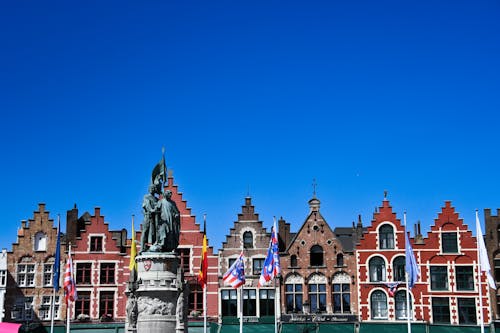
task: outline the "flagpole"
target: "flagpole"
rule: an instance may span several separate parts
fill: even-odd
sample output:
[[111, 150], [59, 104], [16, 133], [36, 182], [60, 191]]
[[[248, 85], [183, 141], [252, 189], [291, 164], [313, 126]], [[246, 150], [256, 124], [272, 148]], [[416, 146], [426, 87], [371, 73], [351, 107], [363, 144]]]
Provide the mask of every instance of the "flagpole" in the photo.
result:
[[[243, 290], [244, 284], [242, 284], [240, 288], [240, 326], [239, 333], [243, 333]], [[241, 253], [243, 253], [244, 247], [242, 241], [241, 248]], [[243, 265], [243, 271], [244, 269], [244, 263]]]
[[[68, 297], [68, 301], [66, 303], [66, 333], [70, 333], [70, 301]], [[71, 243], [69, 243], [69, 258], [71, 255]]]
[[[278, 333], [277, 316], [278, 316], [279, 304], [279, 300], [278, 296], [279, 294], [279, 290], [277, 293], [276, 282], [277, 276], [274, 276], [273, 283], [274, 281], [275, 299], [275, 310], [274, 308], [275, 314], [275, 319], [274, 323], [275, 333]], [[278, 232], [276, 229], [276, 218], [277, 217], [273, 216], [273, 226], [276, 237], [278, 240]], [[279, 240], [278, 242], [278, 253], [279, 251]]]
[[[203, 298], [204, 326], [204, 333], [207, 333], [207, 294], [208, 280], [208, 276], [205, 276], [202, 278], [204, 278], [206, 282], [203, 287]], [[206, 214], [204, 214], [204, 241], [206, 238]], [[206, 254], [202, 254], [201, 260], [204, 260], [203, 256], [208, 254], [208, 250]], [[207, 275], [208, 275], [208, 268], [207, 270]], [[204, 251], [204, 249], [201, 250]]]
[[[483, 309], [482, 286], [481, 279], [482, 274], [481, 265], [480, 255], [479, 246], [477, 246], [478, 269], [479, 289], [480, 308], [479, 315], [480, 313], [481, 333], [484, 333]], [[476, 230], [477, 244], [479, 244], [479, 237], [482, 237], [482, 234], [478, 233], [477, 227]], [[477, 226], [477, 221], [479, 221], [478, 216], [478, 211], [476, 208], [476, 224]]]
[[[405, 273], [406, 297], [407, 320], [407, 333], [411, 333], [411, 324], [410, 320], [411, 316], [410, 305], [409, 281], [409, 278], [408, 269], [405, 269]], [[406, 221], [406, 212], [404, 212], [404, 225], [405, 241], [407, 236], [406, 226], [407, 222]]]
[[56, 250], [54, 266], [53, 271], [53, 293], [51, 303], [51, 326], [50, 333], [53, 333], [54, 329], [54, 310], [55, 304], [56, 286], [58, 290], [59, 288], [59, 276], [60, 264], [60, 216], [58, 213], [58, 227], [57, 231]]

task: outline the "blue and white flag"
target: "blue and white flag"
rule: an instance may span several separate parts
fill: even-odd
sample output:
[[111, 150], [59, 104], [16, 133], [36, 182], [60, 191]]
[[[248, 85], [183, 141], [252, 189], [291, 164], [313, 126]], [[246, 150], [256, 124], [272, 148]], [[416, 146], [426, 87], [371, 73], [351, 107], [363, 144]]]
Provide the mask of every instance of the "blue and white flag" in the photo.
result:
[[280, 271], [279, 253], [278, 240], [275, 221], [272, 230], [270, 244], [268, 250], [267, 256], [265, 260], [259, 280], [258, 287], [260, 287], [264, 285], [268, 282], [272, 280], [279, 275]]
[[406, 262], [405, 269], [408, 274], [408, 287], [412, 289], [419, 277], [418, 267], [416, 261], [413, 250], [406, 231], [405, 232], [405, 252]]
[[245, 283], [244, 262], [244, 256], [242, 251], [238, 258], [223, 276], [223, 281], [233, 287], [233, 288], [237, 288]]

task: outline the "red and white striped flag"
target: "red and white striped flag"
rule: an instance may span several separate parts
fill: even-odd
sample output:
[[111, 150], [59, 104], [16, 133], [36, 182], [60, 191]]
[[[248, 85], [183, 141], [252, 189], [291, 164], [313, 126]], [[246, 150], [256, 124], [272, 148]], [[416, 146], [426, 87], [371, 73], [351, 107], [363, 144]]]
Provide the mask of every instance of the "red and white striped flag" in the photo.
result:
[[66, 268], [64, 278], [64, 289], [66, 304], [70, 301], [74, 302], [77, 298], [77, 294], [75, 281], [73, 277], [73, 267], [71, 255], [71, 249], [70, 247], [68, 254], [68, 259], [66, 264]]

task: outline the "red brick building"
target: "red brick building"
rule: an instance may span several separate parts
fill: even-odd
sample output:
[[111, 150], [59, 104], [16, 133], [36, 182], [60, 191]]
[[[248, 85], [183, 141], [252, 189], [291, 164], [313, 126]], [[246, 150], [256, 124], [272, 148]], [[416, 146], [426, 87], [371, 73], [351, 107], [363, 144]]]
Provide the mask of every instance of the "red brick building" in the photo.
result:
[[[412, 244], [421, 276], [411, 291], [411, 312], [414, 320], [435, 324], [439, 323], [456, 325], [469, 324], [479, 324], [479, 312], [480, 306], [478, 282], [476, 239], [450, 204], [447, 200], [426, 238], [422, 238], [418, 229], [415, 239], [410, 240]], [[407, 317], [405, 275], [405, 229], [385, 198], [379, 211], [375, 213], [371, 224], [357, 248], [358, 264], [358, 281], [360, 316], [360, 321], [405, 321]], [[491, 318], [486, 280], [483, 275], [482, 284], [484, 322], [489, 323]]]
[[[235, 321], [239, 317], [240, 311], [239, 297], [241, 291], [243, 294], [243, 316], [246, 321], [259, 322], [265, 317], [274, 317], [276, 305], [275, 307], [276, 290], [272, 283], [268, 286], [257, 288], [258, 282], [269, 245], [270, 240], [270, 236], [255, 210], [250, 197], [246, 197], [241, 213], [238, 214], [238, 219], [234, 224], [222, 245], [222, 249], [219, 250], [219, 285], [220, 303], [219, 313], [223, 323]], [[238, 257], [242, 250], [242, 246], [245, 259], [244, 263], [246, 282], [242, 288], [235, 289], [226, 285], [222, 279], [223, 275]], [[269, 226], [273, 225], [270, 221]]]
[[[200, 228], [200, 224], [196, 223], [196, 217], [191, 214], [191, 209], [187, 205], [187, 201], [183, 199], [182, 194], [175, 183], [171, 174], [168, 178], [166, 189], [172, 191], [172, 195], [171, 199], [176, 202], [181, 215], [181, 232], [178, 250], [181, 260], [181, 265], [184, 270], [184, 278], [189, 284], [190, 290], [189, 303], [188, 307], [190, 316], [202, 316], [204, 311], [203, 306], [203, 292], [197, 281], [198, 274], [200, 269], [203, 234]], [[213, 252], [213, 247], [207, 245], [208, 262], [207, 285], [207, 316], [215, 320], [218, 314], [218, 258]], [[207, 229], [215, 225], [216, 221], [211, 221], [208, 216]]]
[[[39, 322], [45, 325], [50, 325], [51, 301], [53, 290], [53, 272], [54, 260], [57, 238], [57, 224], [54, 228], [54, 222], [44, 204], [40, 203], [32, 218], [27, 221], [22, 221], [17, 236], [17, 242], [12, 244], [12, 251], [7, 253], [7, 279], [5, 301], [5, 317], [3, 321], [28, 323]], [[63, 320], [65, 316], [65, 310], [62, 286], [62, 273], [60, 282], [61, 288], [56, 295], [54, 311], [56, 321]], [[61, 261], [64, 262], [64, 247], [61, 245]]]
[[125, 292], [129, 275], [128, 269], [130, 254], [130, 248], [127, 243], [127, 230], [111, 231], [101, 212], [100, 208], [95, 208], [93, 216], [86, 212], [79, 219], [77, 207], [67, 212], [67, 242], [71, 247], [72, 256], [74, 267], [74, 276], [77, 287], [78, 300], [71, 304], [70, 316], [72, 320], [113, 321], [125, 321], [126, 311], [125, 313], [126, 299]]
[[[356, 233], [356, 228], [342, 228], [337, 235], [320, 213], [320, 201], [315, 197], [309, 201], [309, 213], [299, 230], [288, 243], [286, 251], [281, 257], [282, 277], [282, 300], [281, 305], [283, 313], [282, 320], [287, 321], [302, 320], [310, 313], [320, 313], [322, 318], [327, 318], [331, 321], [352, 321], [356, 319], [357, 308], [356, 271], [356, 259], [353, 250], [353, 243]], [[339, 237], [344, 237], [342, 243]], [[362, 228], [361, 223], [357, 227]]]
[[498, 287], [500, 283], [500, 209], [497, 209], [496, 215], [492, 215], [491, 209], [484, 209], [485, 229], [485, 245], [486, 245], [492, 273], [497, 285], [497, 290], [491, 289], [490, 294], [492, 312], [492, 316], [495, 321], [500, 322], [500, 291]]

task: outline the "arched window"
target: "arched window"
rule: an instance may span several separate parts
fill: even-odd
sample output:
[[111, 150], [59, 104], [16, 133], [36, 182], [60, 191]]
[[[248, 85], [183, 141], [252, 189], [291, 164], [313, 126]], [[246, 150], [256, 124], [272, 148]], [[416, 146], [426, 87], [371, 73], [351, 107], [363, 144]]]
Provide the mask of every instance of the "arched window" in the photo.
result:
[[326, 288], [327, 280], [325, 276], [318, 274], [314, 274], [308, 282], [308, 288], [310, 305], [310, 309], [311, 313], [317, 313], [326, 312]]
[[291, 255], [290, 258], [290, 266], [293, 267], [298, 267], [297, 258], [297, 256], [295, 255]]
[[385, 293], [379, 290], [372, 292], [370, 299], [371, 311], [372, 319], [387, 319], [388, 315], [387, 297]]
[[333, 310], [334, 313], [350, 313], [350, 301], [351, 303], [350, 294], [350, 290], [351, 280], [348, 274], [343, 272], [335, 274], [332, 282]]
[[370, 283], [371, 282], [381, 282], [386, 280], [386, 273], [385, 264], [384, 260], [380, 257], [373, 257], [369, 262]]
[[302, 312], [303, 306], [302, 308], [303, 302], [303, 285], [304, 281], [302, 277], [298, 275], [292, 275], [287, 277], [285, 281], [285, 292], [286, 308], [286, 312], [289, 313]]
[[[406, 294], [406, 290], [401, 290], [396, 292], [395, 296], [396, 318], [400, 320], [407, 319], [408, 313], [407, 309]], [[411, 314], [412, 304], [411, 295], [410, 296], [410, 316]]]
[[393, 265], [393, 269], [394, 281], [398, 281], [403, 282], [405, 281], [405, 267], [406, 261], [405, 257], [401, 256], [394, 258]]
[[342, 253], [338, 253], [337, 256], [337, 266], [341, 267], [344, 266], [344, 257]]
[[324, 265], [323, 256], [323, 251], [322, 247], [318, 245], [315, 245], [311, 247], [310, 252], [310, 265], [314, 267], [315, 266], [322, 266]]
[[379, 239], [380, 249], [394, 249], [394, 236], [393, 227], [387, 224], [380, 227], [379, 232]]
[[245, 231], [243, 234], [243, 238], [244, 248], [253, 248], [253, 236], [252, 232], [248, 231]]
[[42, 232], [39, 232], [35, 234], [34, 243], [34, 251], [46, 251], [47, 247], [47, 239], [46, 235]]

